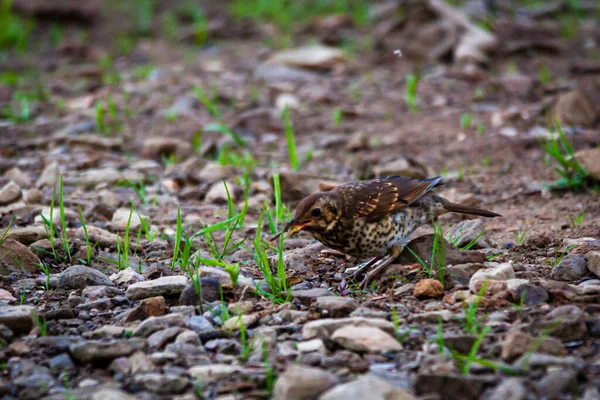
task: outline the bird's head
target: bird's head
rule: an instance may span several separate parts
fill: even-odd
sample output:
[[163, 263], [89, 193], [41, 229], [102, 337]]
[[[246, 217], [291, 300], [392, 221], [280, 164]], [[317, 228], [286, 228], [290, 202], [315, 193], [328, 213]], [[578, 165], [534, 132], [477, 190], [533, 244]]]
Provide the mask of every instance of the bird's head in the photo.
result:
[[339, 199], [335, 191], [329, 191], [312, 194], [302, 200], [296, 207], [294, 216], [291, 221], [287, 224], [284, 230], [289, 232], [289, 237], [300, 231], [304, 230], [310, 232], [323, 232], [331, 229], [340, 218], [341, 209]]

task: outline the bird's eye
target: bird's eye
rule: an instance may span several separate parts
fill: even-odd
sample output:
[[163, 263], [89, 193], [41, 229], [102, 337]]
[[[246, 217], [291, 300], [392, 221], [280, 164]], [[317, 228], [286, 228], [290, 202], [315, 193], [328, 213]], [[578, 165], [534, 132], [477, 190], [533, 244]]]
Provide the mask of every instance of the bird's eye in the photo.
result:
[[320, 208], [314, 208], [311, 213], [313, 217], [317, 217], [321, 216], [322, 212]]
[[336, 215], [338, 210], [337, 209], [336, 207], [332, 207], [331, 210], [332, 214]]

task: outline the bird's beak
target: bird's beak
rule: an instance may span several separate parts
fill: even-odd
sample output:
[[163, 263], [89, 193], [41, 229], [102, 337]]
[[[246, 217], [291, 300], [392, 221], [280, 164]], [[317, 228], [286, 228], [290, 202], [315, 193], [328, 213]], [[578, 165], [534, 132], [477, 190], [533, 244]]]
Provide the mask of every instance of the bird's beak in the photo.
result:
[[293, 218], [284, 228], [284, 232], [289, 232], [288, 236], [290, 236], [290, 237], [294, 235], [303, 229], [308, 223], [309, 222], [300, 223], [296, 222]]
[[278, 239], [281, 235], [287, 232], [288, 233], [287, 237], [290, 237], [294, 235], [300, 231], [305, 227], [311, 223], [313, 221], [307, 221], [300, 223], [298, 222], [294, 219], [293, 219], [285, 225], [284, 229], [271, 239], [271, 243]]

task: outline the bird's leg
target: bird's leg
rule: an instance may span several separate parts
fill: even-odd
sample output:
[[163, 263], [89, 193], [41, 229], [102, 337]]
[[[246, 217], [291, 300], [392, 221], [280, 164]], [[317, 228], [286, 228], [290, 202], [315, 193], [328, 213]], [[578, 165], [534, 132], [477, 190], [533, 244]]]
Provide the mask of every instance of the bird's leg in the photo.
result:
[[368, 261], [362, 264], [361, 264], [357, 267], [347, 269], [346, 272], [348, 272], [355, 268], [356, 268], [355, 272], [352, 274], [351, 279], [354, 280], [359, 276], [363, 274], [362, 273], [365, 269], [369, 268], [373, 265], [375, 264], [383, 258], [381, 257], [374, 257]]
[[373, 264], [373, 269], [367, 273], [365, 277], [361, 283], [361, 289], [365, 289], [372, 280], [380, 275], [400, 254], [402, 250], [399, 246], [393, 246], [390, 250], [389, 254], [382, 258], [380, 260]]

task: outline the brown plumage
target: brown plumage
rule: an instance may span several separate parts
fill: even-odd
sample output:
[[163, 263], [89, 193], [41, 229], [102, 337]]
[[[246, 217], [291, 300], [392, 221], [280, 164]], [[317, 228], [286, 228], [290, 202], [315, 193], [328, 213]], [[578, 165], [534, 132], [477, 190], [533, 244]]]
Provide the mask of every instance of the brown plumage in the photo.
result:
[[365, 266], [370, 266], [376, 261], [381, 261], [377, 268], [382, 269], [397, 257], [408, 241], [410, 234], [420, 226], [431, 221], [441, 214], [453, 212], [489, 217], [500, 216], [494, 212], [453, 203], [430, 192], [435, 187], [441, 184], [441, 177], [423, 180], [393, 176], [370, 180], [352, 182], [338, 186], [329, 191], [312, 194], [301, 201], [296, 208], [294, 217], [284, 229], [292, 234], [302, 230], [310, 232], [317, 240], [330, 247], [346, 254], [358, 257], [376, 257]]

